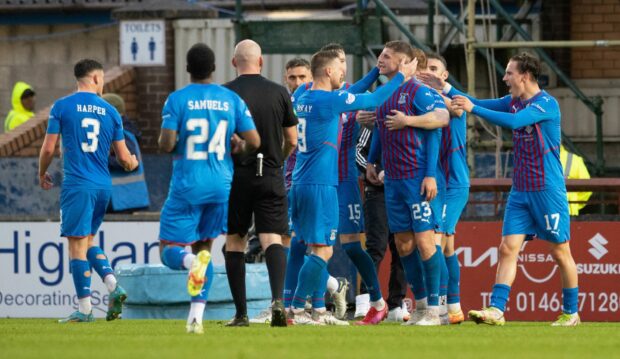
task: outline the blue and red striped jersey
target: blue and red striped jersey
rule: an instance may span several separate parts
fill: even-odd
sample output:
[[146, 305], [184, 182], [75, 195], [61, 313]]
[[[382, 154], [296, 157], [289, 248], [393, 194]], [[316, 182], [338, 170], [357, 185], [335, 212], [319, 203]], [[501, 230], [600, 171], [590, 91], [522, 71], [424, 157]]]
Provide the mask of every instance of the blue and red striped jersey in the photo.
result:
[[[566, 188], [560, 158], [561, 130], [561, 113], [557, 100], [545, 91], [542, 90], [528, 100], [513, 98], [509, 95], [493, 100], [471, 100], [474, 104], [472, 113], [481, 117], [496, 125], [513, 129], [514, 159], [513, 187], [518, 191], [539, 191], [551, 188]], [[448, 95], [460, 94], [454, 88]]]
[[436, 177], [436, 171], [439, 158], [439, 149], [442, 129], [428, 130], [410, 127], [406, 127], [400, 130], [390, 131], [385, 124], [386, 116], [391, 114], [391, 110], [398, 110], [409, 116], [416, 116], [423, 115], [436, 109], [446, 109], [443, 100], [435, 96], [431, 89], [412, 78], [400, 86], [398, 90], [376, 110], [377, 118], [372, 140], [371, 148], [368, 161], [375, 164], [380, 150], [381, 152], [385, 176], [390, 179], [403, 179], [419, 177]]

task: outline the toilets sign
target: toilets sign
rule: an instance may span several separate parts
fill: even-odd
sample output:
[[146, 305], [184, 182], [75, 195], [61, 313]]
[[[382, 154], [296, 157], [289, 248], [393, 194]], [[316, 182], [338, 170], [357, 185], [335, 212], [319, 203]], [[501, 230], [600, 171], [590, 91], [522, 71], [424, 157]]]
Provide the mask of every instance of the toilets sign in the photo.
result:
[[151, 20], [149, 21], [122, 21], [120, 24], [120, 51], [121, 65], [144, 66], [165, 65], [165, 24], [164, 20]]

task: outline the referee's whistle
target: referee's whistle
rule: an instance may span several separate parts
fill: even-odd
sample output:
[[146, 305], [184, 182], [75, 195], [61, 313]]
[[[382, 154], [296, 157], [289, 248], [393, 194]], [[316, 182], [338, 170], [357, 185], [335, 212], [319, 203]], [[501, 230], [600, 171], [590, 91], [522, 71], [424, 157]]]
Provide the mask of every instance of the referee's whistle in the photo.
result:
[[257, 156], [257, 169], [256, 176], [263, 176], [263, 157], [264, 157], [262, 153], [258, 153]]

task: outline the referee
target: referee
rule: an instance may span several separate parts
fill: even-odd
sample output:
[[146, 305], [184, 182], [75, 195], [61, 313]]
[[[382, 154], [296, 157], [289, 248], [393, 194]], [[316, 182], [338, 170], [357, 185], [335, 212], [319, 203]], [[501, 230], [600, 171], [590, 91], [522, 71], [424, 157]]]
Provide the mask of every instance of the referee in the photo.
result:
[[234, 173], [229, 203], [228, 228], [225, 257], [227, 275], [236, 310], [235, 316], [226, 326], [249, 326], [249, 321], [247, 316], [244, 251], [246, 246], [246, 236], [251, 225], [253, 214], [256, 231], [265, 254], [272, 295], [272, 311], [271, 326], [286, 326], [286, 315], [282, 300], [287, 258], [282, 243], [281, 235], [288, 232], [288, 207], [283, 174], [283, 161], [297, 146], [297, 122], [288, 92], [284, 87], [266, 79], [260, 75], [263, 60], [260, 46], [252, 40], [244, 40], [236, 45], [232, 62], [238, 73], [238, 77], [225, 85], [240, 96], [247, 104], [261, 138], [261, 145], [256, 153], [236, 156], [234, 160]]

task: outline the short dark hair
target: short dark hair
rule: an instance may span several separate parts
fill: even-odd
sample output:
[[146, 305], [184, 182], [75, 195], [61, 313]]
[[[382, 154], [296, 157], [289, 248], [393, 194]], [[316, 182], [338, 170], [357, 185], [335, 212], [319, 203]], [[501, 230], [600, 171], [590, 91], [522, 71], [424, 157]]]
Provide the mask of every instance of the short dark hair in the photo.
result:
[[510, 61], [516, 62], [518, 71], [522, 74], [529, 73], [531, 74], [534, 81], [537, 81], [540, 74], [541, 65], [539, 59], [535, 57], [531, 54], [526, 52], [521, 53], [513, 56], [510, 59]]
[[77, 80], [81, 79], [85, 77], [94, 71], [99, 70], [103, 70], [102, 64], [95, 60], [91, 59], [82, 59], [75, 64], [74, 69], [74, 75]]
[[311, 70], [313, 77], [320, 77], [319, 71], [326, 67], [326, 65], [335, 59], [339, 59], [339, 55], [337, 50], [327, 50], [325, 51], [320, 51], [314, 54], [311, 59]]
[[196, 43], [188, 51], [186, 57], [187, 64], [186, 69], [193, 79], [199, 80], [203, 80], [209, 77], [215, 71], [215, 56], [213, 51], [205, 43]]
[[[385, 48], [388, 48], [396, 52], [403, 54], [407, 56], [412, 60], [415, 56], [413, 49], [413, 47], [408, 43], [404, 41], [400, 40], [393, 40], [395, 41], [390, 41], [385, 44]], [[420, 61], [420, 59], [417, 60]]]
[[323, 46], [319, 51], [339, 51], [345, 53], [345, 49], [344, 49], [343, 45], [342, 45], [338, 43], [328, 43], [328, 44]]
[[300, 58], [293, 58], [286, 63], [285, 68], [287, 70], [291, 68], [300, 67], [305, 67], [309, 70], [311, 68], [310, 64], [306, 59]]
[[447, 70], [447, 62], [444, 57], [436, 53], [432, 52], [427, 52], [426, 55], [427, 60], [430, 59], [434, 59], [439, 61], [443, 64], [445, 69]]

